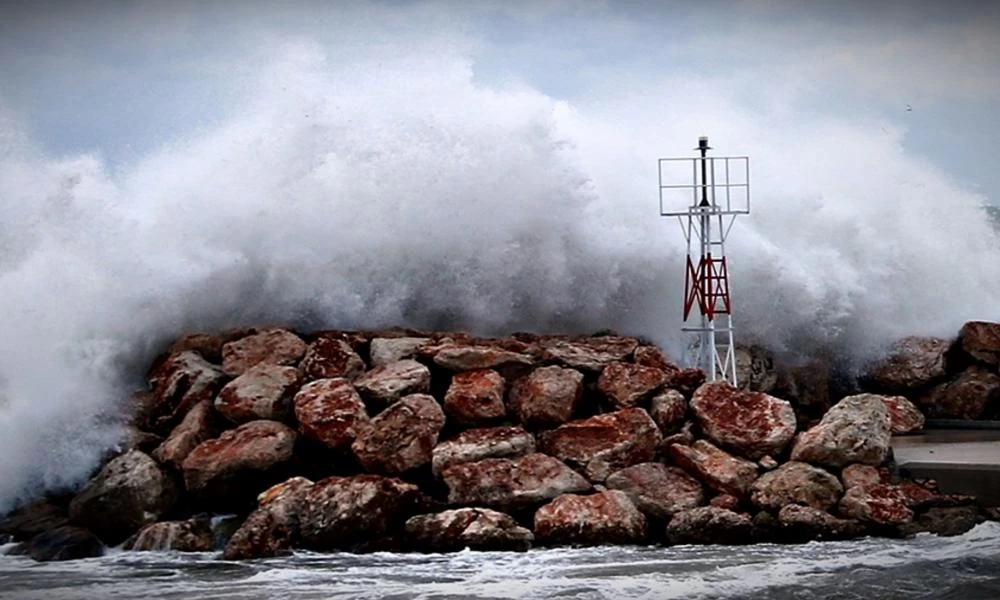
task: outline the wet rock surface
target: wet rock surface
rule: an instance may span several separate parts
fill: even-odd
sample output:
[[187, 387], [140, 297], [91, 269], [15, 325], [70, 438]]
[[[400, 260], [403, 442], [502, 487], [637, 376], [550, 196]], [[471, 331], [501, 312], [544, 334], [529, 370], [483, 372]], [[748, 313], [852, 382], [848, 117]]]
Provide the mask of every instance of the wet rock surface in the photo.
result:
[[601, 545], [606, 544], [633, 544], [643, 542], [647, 536], [647, 526], [645, 517], [635, 506], [623, 491], [611, 490], [587, 496], [565, 494], [538, 509], [534, 517], [534, 528], [537, 541], [541, 544]]
[[192, 552], [206, 552], [214, 549], [215, 538], [208, 517], [198, 517], [183, 521], [171, 521], [154, 523], [143, 528], [130, 540], [124, 544], [124, 549], [136, 551], [169, 551]]
[[524, 551], [530, 548], [534, 540], [534, 535], [531, 530], [520, 526], [510, 515], [484, 508], [462, 508], [445, 511], [440, 513], [414, 516], [405, 522], [406, 531], [419, 550], [431, 552], [450, 552], [466, 549], [485, 551]]
[[753, 526], [751, 520], [747, 515], [734, 512], [730, 510], [713, 506], [690, 509], [677, 513], [666, 526], [665, 536], [669, 543], [676, 544], [744, 544], [749, 542]]

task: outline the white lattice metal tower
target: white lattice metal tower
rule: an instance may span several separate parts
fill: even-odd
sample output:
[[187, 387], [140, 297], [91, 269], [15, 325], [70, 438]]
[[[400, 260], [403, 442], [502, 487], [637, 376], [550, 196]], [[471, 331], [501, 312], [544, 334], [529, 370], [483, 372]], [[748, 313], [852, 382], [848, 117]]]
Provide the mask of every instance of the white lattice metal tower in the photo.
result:
[[677, 217], [687, 242], [688, 255], [685, 270], [684, 321], [688, 322], [696, 306], [699, 318], [698, 324], [683, 326], [682, 331], [695, 334], [690, 359], [691, 365], [704, 370], [710, 380], [724, 379], [736, 386], [734, 335], [728, 265], [725, 250], [725, 243], [736, 217], [750, 212], [749, 176], [749, 157], [707, 157], [708, 137], [700, 137], [698, 148], [701, 156], [688, 158], [665, 158], [658, 161], [661, 216]]

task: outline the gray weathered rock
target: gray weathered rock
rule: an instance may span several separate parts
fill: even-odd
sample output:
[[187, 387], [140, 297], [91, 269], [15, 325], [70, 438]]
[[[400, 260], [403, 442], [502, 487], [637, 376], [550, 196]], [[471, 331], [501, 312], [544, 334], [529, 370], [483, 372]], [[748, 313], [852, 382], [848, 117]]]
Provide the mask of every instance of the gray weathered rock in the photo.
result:
[[876, 395], [862, 394], [844, 398], [828, 411], [819, 424], [799, 435], [792, 448], [791, 459], [836, 468], [852, 463], [880, 465], [887, 459], [890, 448], [891, 434], [889, 416], [884, 403]]
[[489, 458], [515, 458], [535, 452], [536, 447], [534, 437], [520, 427], [495, 427], [466, 430], [452, 439], [439, 443], [432, 451], [432, 471], [438, 477], [449, 466], [462, 463], [475, 462]]
[[611, 490], [587, 496], [572, 494], [562, 495], [537, 510], [534, 517], [534, 532], [539, 543], [551, 545], [565, 544], [580, 545], [632, 544], [644, 542], [647, 535], [647, 520], [623, 491]]
[[775, 470], [763, 474], [751, 486], [751, 501], [757, 506], [763, 509], [777, 510], [789, 504], [799, 504], [825, 511], [836, 505], [844, 491], [843, 487], [837, 477], [824, 470], [805, 463], [792, 461], [782, 465]]
[[705, 498], [704, 490], [701, 483], [677, 467], [670, 467], [660, 463], [648, 462], [635, 465], [618, 471], [609, 476], [606, 481], [607, 488], [624, 491], [640, 511], [650, 517], [663, 520], [669, 519], [674, 513], [703, 505]]
[[406, 521], [405, 526], [407, 533], [420, 550], [434, 552], [448, 552], [461, 550], [466, 548], [482, 551], [524, 551], [529, 549], [534, 539], [533, 533], [524, 527], [520, 527], [512, 517], [500, 512], [483, 508], [459, 508], [435, 514], [428, 514], [415, 516]]

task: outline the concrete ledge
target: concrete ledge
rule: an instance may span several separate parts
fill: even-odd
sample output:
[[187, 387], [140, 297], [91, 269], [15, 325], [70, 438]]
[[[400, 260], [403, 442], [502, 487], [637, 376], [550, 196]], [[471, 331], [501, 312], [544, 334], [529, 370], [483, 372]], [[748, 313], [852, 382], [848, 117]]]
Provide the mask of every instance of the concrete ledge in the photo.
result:
[[931, 478], [937, 481], [942, 492], [975, 495], [983, 504], [1000, 506], [1000, 430], [930, 430], [917, 435], [893, 437], [893, 452], [896, 463], [902, 472], [917, 478]]

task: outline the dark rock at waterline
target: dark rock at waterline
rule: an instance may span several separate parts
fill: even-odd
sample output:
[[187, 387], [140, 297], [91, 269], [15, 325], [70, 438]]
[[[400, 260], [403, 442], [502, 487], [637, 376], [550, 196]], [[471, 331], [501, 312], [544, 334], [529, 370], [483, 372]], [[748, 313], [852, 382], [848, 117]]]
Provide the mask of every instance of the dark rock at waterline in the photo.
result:
[[200, 552], [211, 551], [216, 543], [210, 520], [207, 516], [199, 516], [182, 521], [169, 521], [154, 523], [145, 527], [124, 543], [123, 549], [137, 551], [161, 551]]
[[564, 494], [538, 509], [534, 517], [535, 536], [539, 543], [549, 545], [574, 545], [579, 546], [613, 544], [635, 544], [645, 542], [647, 535], [647, 522], [645, 517], [632, 502], [627, 494], [619, 490], [611, 490], [589, 495]]
[[301, 539], [304, 547], [316, 550], [346, 549], [399, 532], [407, 519], [417, 513], [422, 505], [422, 495], [417, 486], [392, 478], [375, 475], [360, 475], [349, 477], [331, 477], [315, 483], [305, 494], [305, 506], [300, 515]]
[[67, 508], [47, 500], [40, 500], [24, 506], [11, 513], [0, 522], [0, 533], [9, 534], [15, 541], [26, 541], [41, 533], [70, 524]]
[[682, 511], [675, 514], [666, 527], [665, 536], [669, 544], [745, 544], [750, 542], [753, 525], [750, 518], [745, 514], [737, 513], [731, 510], [712, 506], [705, 506]]
[[931, 508], [917, 517], [913, 529], [917, 531], [924, 531], [943, 536], [956, 536], [967, 532], [982, 520], [976, 507], [972, 506], [961, 506], [959, 507], [941, 507]]
[[106, 543], [112, 545], [120, 543], [142, 527], [156, 521], [173, 507], [177, 499], [177, 491], [173, 479], [150, 457], [138, 451], [131, 451], [112, 460], [98, 474], [70, 503], [69, 514], [72, 522], [90, 529]]
[[822, 511], [829, 509], [837, 504], [844, 490], [837, 477], [822, 469], [805, 463], [792, 461], [762, 475], [751, 485], [751, 502], [761, 509], [778, 510], [789, 504], [800, 504]]
[[294, 477], [263, 492], [259, 497], [257, 510], [250, 514], [247, 518], [228, 540], [223, 553], [223, 559], [232, 560], [273, 557], [286, 554], [299, 544], [301, 537], [301, 518], [306, 506], [306, 495], [315, 483], [302, 477]]
[[99, 538], [85, 528], [70, 526], [63, 526], [39, 534], [24, 545], [24, 552], [35, 560], [40, 562], [73, 560], [100, 556], [104, 554], [104, 546]]
[[813, 507], [794, 504], [789, 504], [780, 509], [778, 516], [778, 521], [780, 534], [782, 541], [791, 542], [803, 542], [817, 540], [840, 540], [853, 539], [864, 536], [868, 533], [864, 525], [856, 519], [843, 519], [835, 517], [827, 512]]
[[429, 552], [445, 552], [458, 551], [466, 548], [481, 551], [527, 551], [535, 538], [531, 531], [521, 526], [509, 515], [489, 509], [481, 508], [460, 508], [433, 514], [428, 514], [411, 517], [405, 524], [406, 531], [418, 550]]

